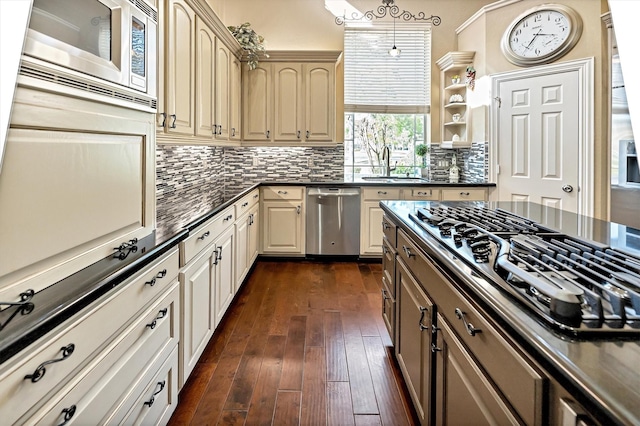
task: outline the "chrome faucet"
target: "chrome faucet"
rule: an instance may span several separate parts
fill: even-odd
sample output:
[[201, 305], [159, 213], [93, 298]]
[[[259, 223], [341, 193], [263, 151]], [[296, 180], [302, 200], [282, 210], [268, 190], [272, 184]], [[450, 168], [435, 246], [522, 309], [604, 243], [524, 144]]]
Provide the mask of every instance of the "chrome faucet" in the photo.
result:
[[385, 163], [384, 168], [384, 175], [386, 176], [390, 176], [391, 171], [396, 170], [397, 162], [396, 160], [396, 166], [392, 167], [390, 165], [390, 158], [391, 154], [390, 147], [386, 144], [383, 148], [382, 155], [382, 159]]

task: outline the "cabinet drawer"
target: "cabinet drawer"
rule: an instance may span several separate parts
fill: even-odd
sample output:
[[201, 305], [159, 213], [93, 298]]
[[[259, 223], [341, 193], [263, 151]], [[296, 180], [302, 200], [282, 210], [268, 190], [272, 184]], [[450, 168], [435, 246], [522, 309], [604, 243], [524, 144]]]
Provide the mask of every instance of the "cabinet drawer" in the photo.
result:
[[405, 198], [412, 200], [440, 200], [440, 189], [426, 188], [412, 188], [409, 190], [405, 190]]
[[242, 197], [239, 201], [235, 203], [235, 211], [236, 217], [240, 218], [243, 214], [251, 210], [252, 207], [259, 202], [259, 190], [257, 189]]
[[400, 188], [386, 187], [378, 187], [374, 188], [365, 187], [363, 190], [363, 200], [379, 200], [400, 199]]
[[[178, 250], [174, 250], [127, 282], [120, 285], [119, 290], [113, 292], [91, 305], [14, 357], [15, 361], [4, 364], [8, 367], [0, 373], [0, 401], [0, 418], [10, 424], [34, 406], [48, 399], [51, 393], [60, 389], [94, 358], [100, 349], [106, 346], [114, 334], [124, 326], [138, 311], [160, 295], [175, 281], [178, 271]], [[63, 359], [56, 363], [44, 364], [49, 361]]]
[[385, 216], [383, 216], [382, 223], [383, 234], [386, 238], [391, 246], [391, 247], [395, 248], [396, 246], [397, 236], [396, 238], [397, 227]]
[[53, 408], [46, 407], [42, 416], [38, 415], [31, 417], [27, 423], [58, 424], [63, 423], [65, 410], [74, 409], [72, 422], [78, 424], [104, 424], [106, 419], [116, 407], [130, 406], [139, 395], [130, 396], [132, 385], [153, 366], [163, 362], [176, 346], [178, 342], [178, 333], [180, 292], [177, 280], [167, 294], [140, 315], [136, 322], [132, 324], [96, 358], [86, 373], [79, 376], [59, 394], [60, 398], [51, 398], [48, 404], [53, 404]]
[[304, 187], [277, 186], [271, 186], [269, 187], [263, 187], [262, 190], [264, 200], [302, 200], [304, 196]]
[[485, 201], [487, 197], [487, 191], [484, 189], [457, 188], [455, 189], [442, 189], [442, 201]]
[[235, 222], [235, 206], [231, 206], [217, 214], [210, 220], [190, 233], [191, 235], [180, 243], [180, 265], [183, 266], [191, 260], [201, 251], [211, 243], [214, 239]]
[[481, 313], [472, 306], [453, 285], [447, 276], [412, 243], [403, 231], [398, 231], [398, 254], [409, 267], [425, 290], [436, 303], [438, 313], [445, 317], [456, 333], [504, 395], [505, 397], [527, 424], [541, 424], [540, 409], [543, 405], [543, 397], [544, 379], [532, 365], [502, 335], [498, 330], [485, 320]]

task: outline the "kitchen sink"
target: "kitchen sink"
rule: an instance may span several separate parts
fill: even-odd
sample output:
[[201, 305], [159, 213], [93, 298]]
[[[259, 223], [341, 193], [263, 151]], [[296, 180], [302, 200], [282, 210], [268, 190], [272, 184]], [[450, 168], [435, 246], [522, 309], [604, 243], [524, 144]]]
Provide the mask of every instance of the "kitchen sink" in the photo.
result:
[[365, 176], [360, 179], [367, 181], [373, 181], [387, 183], [396, 183], [400, 182], [407, 183], [421, 183], [430, 182], [426, 179], [417, 177], [401, 176]]

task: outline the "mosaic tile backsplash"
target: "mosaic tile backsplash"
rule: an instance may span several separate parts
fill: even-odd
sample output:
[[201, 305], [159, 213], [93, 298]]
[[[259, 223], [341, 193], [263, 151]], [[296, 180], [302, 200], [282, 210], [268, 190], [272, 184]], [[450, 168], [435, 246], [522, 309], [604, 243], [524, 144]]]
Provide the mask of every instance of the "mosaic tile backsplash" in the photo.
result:
[[[230, 147], [159, 145], [156, 152], [156, 191], [159, 204], [169, 205], [187, 192], [207, 190], [207, 203], [222, 202], [254, 184], [269, 181], [285, 180], [291, 182], [324, 182], [344, 180], [344, 146], [340, 144], [333, 147]], [[460, 182], [474, 183], [487, 181], [488, 171], [487, 143], [474, 143], [471, 148], [457, 150], [457, 164], [461, 171]], [[431, 179], [435, 181], [448, 181], [448, 172], [454, 151], [441, 149], [437, 145], [432, 145], [430, 155]]]

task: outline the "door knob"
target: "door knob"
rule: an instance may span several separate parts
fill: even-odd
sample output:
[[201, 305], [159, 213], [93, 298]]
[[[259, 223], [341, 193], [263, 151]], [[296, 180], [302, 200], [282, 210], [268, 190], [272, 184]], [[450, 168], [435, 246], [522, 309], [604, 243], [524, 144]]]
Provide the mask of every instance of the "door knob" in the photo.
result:
[[567, 185], [562, 186], [562, 190], [567, 193], [571, 193], [573, 190], [573, 186], [567, 184]]

